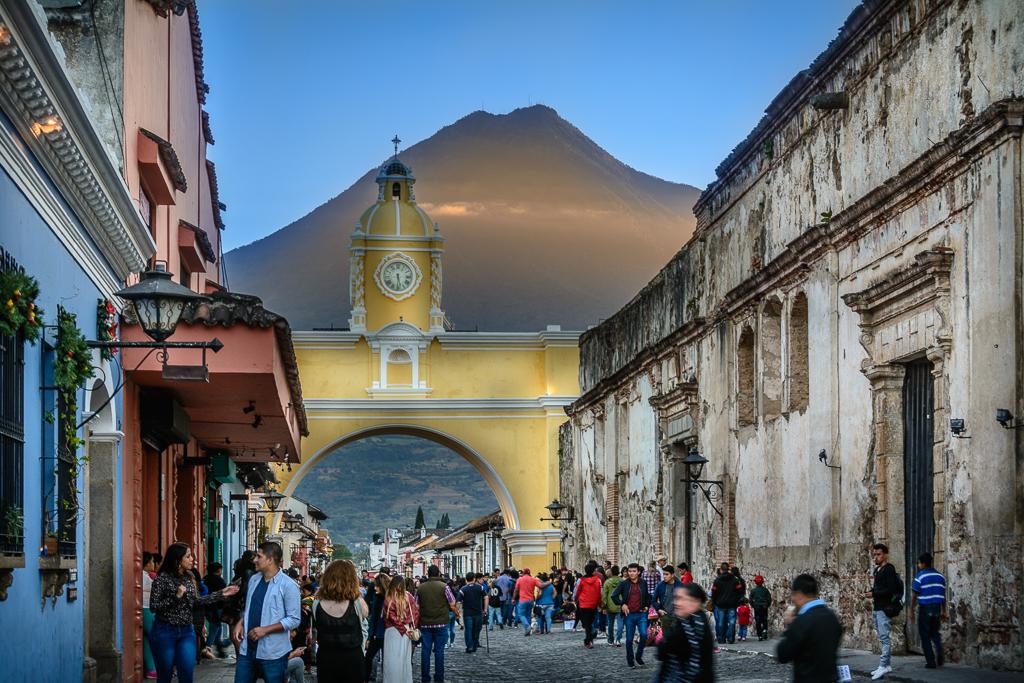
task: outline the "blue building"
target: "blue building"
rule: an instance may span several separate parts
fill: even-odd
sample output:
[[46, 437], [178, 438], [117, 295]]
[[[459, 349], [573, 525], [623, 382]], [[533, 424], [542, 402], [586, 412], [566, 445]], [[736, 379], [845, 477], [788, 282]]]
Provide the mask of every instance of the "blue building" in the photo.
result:
[[[35, 332], [23, 314], [15, 336], [0, 334], [0, 629], [0, 679], [7, 681], [75, 681], [89, 678], [97, 659], [120, 659], [121, 516], [119, 403], [116, 389], [124, 377], [117, 360], [92, 350], [85, 355], [74, 343], [102, 337], [109, 326], [102, 307], [132, 274], [142, 271], [157, 248], [125, 184], [114, 153], [98, 133], [88, 105], [69, 80], [62, 51], [54, 45], [42, 18], [26, 3], [0, 0], [0, 290], [8, 299], [0, 302], [0, 329], [27, 311], [31, 290], [12, 292], [10, 283], [38, 282], [35, 306], [44, 312], [40, 337], [32, 343], [24, 339]], [[81, 369], [92, 366], [95, 376], [86, 380]]]

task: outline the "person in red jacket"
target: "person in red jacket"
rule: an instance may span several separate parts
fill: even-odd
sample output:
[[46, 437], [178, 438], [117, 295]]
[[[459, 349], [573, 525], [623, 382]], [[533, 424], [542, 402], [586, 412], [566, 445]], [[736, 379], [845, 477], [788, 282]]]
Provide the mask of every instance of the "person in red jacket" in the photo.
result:
[[598, 566], [596, 562], [592, 560], [585, 566], [585, 574], [577, 583], [574, 599], [578, 607], [577, 612], [584, 629], [584, 646], [589, 649], [593, 647], [593, 642], [595, 635], [592, 627], [601, 602], [602, 592], [602, 584], [601, 575], [595, 571]]

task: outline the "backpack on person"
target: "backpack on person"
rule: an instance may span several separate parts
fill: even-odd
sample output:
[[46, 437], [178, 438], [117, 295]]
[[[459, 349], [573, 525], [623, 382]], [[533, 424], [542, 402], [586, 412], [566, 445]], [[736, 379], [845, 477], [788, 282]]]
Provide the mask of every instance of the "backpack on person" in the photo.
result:
[[892, 596], [890, 604], [886, 605], [883, 611], [885, 615], [891, 619], [899, 615], [903, 609], [905, 597], [905, 586], [897, 571], [895, 577], [897, 593]]

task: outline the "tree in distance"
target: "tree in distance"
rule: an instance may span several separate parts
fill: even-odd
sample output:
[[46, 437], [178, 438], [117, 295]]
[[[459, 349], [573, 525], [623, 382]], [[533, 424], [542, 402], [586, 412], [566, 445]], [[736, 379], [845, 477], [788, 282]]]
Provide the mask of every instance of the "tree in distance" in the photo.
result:
[[369, 568], [370, 562], [370, 551], [368, 547], [365, 547], [361, 549], [354, 555], [353, 560], [360, 568]]
[[422, 506], [419, 506], [417, 512], [416, 519], [414, 527], [416, 529], [422, 529], [426, 528], [423, 510], [422, 511]]
[[435, 528], [441, 530], [446, 529], [450, 527], [450, 522], [448, 513], [444, 513], [438, 520]]
[[339, 545], [334, 548], [332, 555], [332, 560], [353, 560], [353, 555], [346, 545]]
[[376, 545], [380, 543], [381, 539], [380, 534], [376, 533], [374, 533], [372, 539], [372, 543]]

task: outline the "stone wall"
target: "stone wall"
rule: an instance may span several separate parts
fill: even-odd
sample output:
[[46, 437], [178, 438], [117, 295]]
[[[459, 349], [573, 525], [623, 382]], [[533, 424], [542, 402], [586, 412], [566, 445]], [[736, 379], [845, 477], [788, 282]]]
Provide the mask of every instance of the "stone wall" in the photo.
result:
[[[893, 0], [865, 3], [852, 13], [839, 37], [772, 102], [759, 126], [717, 169], [718, 176], [695, 207], [698, 233], [628, 305], [581, 339], [581, 397], [570, 409], [562, 495], [578, 502], [577, 523], [566, 528], [568, 558], [647, 562], [659, 546], [675, 561], [689, 561], [699, 582], [709, 583], [715, 561], [734, 560], [747, 576], [761, 573], [779, 601], [795, 573], [812, 570], [822, 581], [824, 596], [844, 619], [847, 646], [876, 648], [868, 602], [855, 597], [870, 587], [870, 545], [881, 539], [908, 584], [909, 559], [923, 548], [913, 525], [930, 521], [930, 547], [950, 583], [951, 620], [945, 633], [953, 660], [991, 668], [1024, 670], [1019, 618], [1023, 608], [1021, 542], [1024, 514], [1024, 441], [994, 421], [996, 407], [1024, 415], [1024, 317], [1021, 130], [1024, 113], [1024, 7], [1012, 0], [958, 2]], [[934, 403], [923, 417], [905, 414], [906, 367], [927, 360]], [[720, 483], [691, 487], [681, 461], [693, 446], [709, 461], [700, 478]], [[933, 495], [926, 502], [907, 487], [906, 468], [929, 466]], [[917, 647], [902, 615], [893, 628], [897, 650]], [[965, 418], [971, 440], [952, 437], [949, 418]], [[928, 439], [904, 439], [923, 418]], [[826, 109], [811, 104], [831, 92]], [[617, 490], [617, 508], [604, 498]]]

